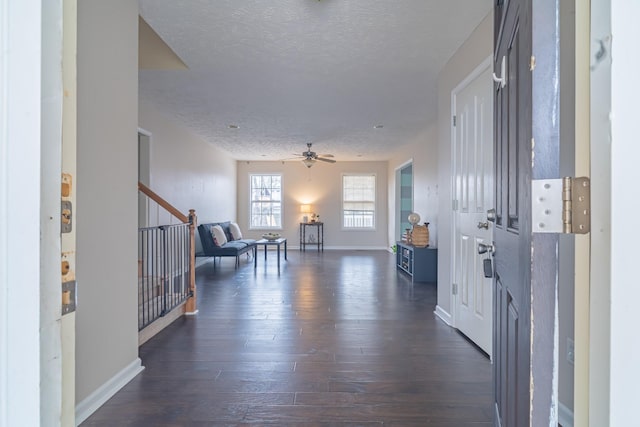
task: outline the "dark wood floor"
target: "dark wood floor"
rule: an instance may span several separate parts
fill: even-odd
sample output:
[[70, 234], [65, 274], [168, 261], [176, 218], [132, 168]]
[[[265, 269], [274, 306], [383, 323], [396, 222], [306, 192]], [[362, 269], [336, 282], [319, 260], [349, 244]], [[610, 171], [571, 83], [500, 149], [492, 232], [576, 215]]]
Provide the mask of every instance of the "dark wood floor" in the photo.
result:
[[289, 250], [289, 258], [277, 272], [275, 254], [270, 252], [267, 264], [260, 251], [257, 270], [246, 260], [234, 271], [234, 259], [225, 259], [214, 269], [211, 263], [199, 267], [197, 277], [200, 312], [197, 316], [182, 318], [140, 348], [140, 356], [146, 369], [86, 421], [83, 426], [452, 426], [491, 426], [491, 369], [488, 358], [433, 315], [437, 297], [435, 284], [412, 284], [408, 278], [395, 270], [393, 255], [382, 251], [328, 251], [322, 252]]

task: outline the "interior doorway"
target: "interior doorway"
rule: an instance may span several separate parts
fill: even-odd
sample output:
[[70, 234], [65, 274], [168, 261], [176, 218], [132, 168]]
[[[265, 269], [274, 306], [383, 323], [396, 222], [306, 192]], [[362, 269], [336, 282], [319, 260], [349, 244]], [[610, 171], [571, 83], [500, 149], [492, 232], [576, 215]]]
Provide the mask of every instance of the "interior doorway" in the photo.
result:
[[400, 166], [396, 170], [396, 233], [395, 231], [396, 240], [400, 240], [404, 231], [411, 228], [411, 225], [408, 220], [409, 214], [413, 212], [413, 161], [409, 159], [409, 161]]

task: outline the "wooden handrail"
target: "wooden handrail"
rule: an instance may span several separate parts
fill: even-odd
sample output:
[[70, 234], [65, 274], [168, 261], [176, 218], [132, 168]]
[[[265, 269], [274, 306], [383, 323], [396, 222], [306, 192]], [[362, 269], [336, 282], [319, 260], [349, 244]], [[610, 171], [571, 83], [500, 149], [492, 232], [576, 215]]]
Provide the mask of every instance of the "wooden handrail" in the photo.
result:
[[189, 218], [172, 205], [150, 189], [142, 183], [138, 181], [138, 188], [142, 193], [146, 195], [171, 214], [182, 222], [185, 223], [189, 223]]
[[189, 286], [191, 293], [191, 297], [187, 300], [186, 307], [186, 312], [194, 315], [197, 311], [197, 292], [195, 280], [195, 232], [197, 224], [197, 217], [194, 209], [189, 209], [189, 216], [185, 215], [165, 200], [142, 183], [138, 181], [138, 189], [183, 223], [189, 223], [190, 235], [189, 257], [190, 259], [190, 269]]

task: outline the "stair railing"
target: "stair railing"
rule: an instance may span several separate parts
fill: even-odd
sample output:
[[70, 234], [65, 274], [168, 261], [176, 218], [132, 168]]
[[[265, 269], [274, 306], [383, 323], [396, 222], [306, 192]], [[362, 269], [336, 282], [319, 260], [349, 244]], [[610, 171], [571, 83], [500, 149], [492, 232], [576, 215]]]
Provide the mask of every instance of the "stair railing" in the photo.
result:
[[[190, 209], [188, 215], [184, 214], [146, 186], [139, 182], [138, 187], [139, 191], [148, 197], [178, 220], [181, 224], [162, 225], [154, 227], [139, 228], [139, 305], [140, 309], [139, 318], [139, 331], [158, 318], [163, 316], [186, 299], [185, 312], [192, 314], [197, 312], [197, 290], [195, 280], [195, 231], [197, 224], [197, 217], [194, 209]], [[149, 302], [156, 302], [154, 306]], [[160, 281], [156, 279], [162, 277]]]

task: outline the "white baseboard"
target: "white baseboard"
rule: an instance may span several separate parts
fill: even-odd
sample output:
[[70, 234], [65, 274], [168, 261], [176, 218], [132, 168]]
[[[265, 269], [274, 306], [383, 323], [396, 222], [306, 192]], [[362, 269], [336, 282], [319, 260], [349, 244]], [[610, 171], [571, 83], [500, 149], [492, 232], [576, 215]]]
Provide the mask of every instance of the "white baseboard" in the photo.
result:
[[186, 301], [184, 301], [164, 316], [160, 317], [144, 328], [138, 333], [138, 346], [142, 345], [159, 333], [180, 317], [186, 313]]
[[437, 304], [434, 314], [438, 317], [448, 325], [453, 326], [452, 316], [438, 305]]
[[76, 415], [76, 427], [84, 421], [91, 415], [109, 399], [136, 376], [144, 370], [140, 358], [136, 358], [133, 362], [126, 367], [110, 379], [88, 396], [84, 400], [77, 404], [75, 409]]
[[384, 246], [325, 246], [325, 249], [332, 250], [356, 250], [369, 251], [382, 250], [386, 251], [388, 247]]
[[560, 402], [558, 402], [558, 423], [563, 427], [574, 427], [574, 420], [573, 411], [566, 406]]
[[[379, 250], [388, 251], [388, 248], [385, 246], [324, 246], [324, 250], [354, 250], [371, 251], [375, 251]], [[313, 244], [306, 244], [306, 252], [312, 252], [318, 248]], [[291, 249], [300, 250], [300, 246], [289, 246], [288, 249], [291, 250]]]

